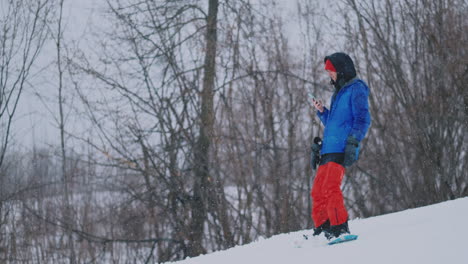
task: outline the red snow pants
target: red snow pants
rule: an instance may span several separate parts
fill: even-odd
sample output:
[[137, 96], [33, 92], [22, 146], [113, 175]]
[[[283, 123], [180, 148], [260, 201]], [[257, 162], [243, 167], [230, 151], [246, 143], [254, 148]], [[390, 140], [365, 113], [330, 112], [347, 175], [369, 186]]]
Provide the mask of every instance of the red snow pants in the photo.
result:
[[330, 221], [330, 225], [338, 225], [342, 224], [348, 220], [348, 214], [344, 204], [341, 188], [341, 183], [346, 169], [340, 164], [333, 162], [329, 162], [319, 167], [312, 187], [311, 194], [313, 203], [312, 210], [312, 217], [315, 227], [319, 227], [328, 220]]

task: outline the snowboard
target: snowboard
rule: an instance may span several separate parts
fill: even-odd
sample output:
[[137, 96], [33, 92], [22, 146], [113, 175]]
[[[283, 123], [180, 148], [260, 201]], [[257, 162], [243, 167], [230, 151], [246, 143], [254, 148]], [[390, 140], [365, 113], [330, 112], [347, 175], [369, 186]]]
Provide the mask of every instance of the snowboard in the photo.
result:
[[345, 235], [332, 240], [329, 243], [328, 241], [328, 245], [333, 245], [346, 242], [352, 241], [357, 239], [358, 237], [358, 235], [348, 234], [350, 235]]
[[355, 240], [358, 238], [358, 235], [349, 234], [333, 239], [329, 241], [325, 239], [326, 238], [322, 236], [318, 237], [314, 237], [311, 235], [306, 234], [302, 234], [302, 236], [294, 241], [294, 247], [296, 248], [311, 247], [320, 247], [338, 244], [347, 242]]

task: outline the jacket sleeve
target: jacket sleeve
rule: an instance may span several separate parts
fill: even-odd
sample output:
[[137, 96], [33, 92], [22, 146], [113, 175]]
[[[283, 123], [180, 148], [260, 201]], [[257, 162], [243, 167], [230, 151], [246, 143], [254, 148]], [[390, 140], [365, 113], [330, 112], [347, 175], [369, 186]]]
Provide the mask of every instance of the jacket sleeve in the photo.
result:
[[353, 87], [352, 94], [351, 106], [353, 118], [353, 122], [351, 132], [349, 134], [360, 142], [365, 136], [371, 123], [371, 116], [370, 116], [368, 100], [369, 91], [368, 87], [364, 84], [360, 83], [360, 84]]
[[319, 111], [317, 111], [317, 114], [324, 126], [326, 126], [326, 125], [328, 118], [329, 114], [329, 110], [325, 107], [324, 106], [324, 111], [322, 113]]

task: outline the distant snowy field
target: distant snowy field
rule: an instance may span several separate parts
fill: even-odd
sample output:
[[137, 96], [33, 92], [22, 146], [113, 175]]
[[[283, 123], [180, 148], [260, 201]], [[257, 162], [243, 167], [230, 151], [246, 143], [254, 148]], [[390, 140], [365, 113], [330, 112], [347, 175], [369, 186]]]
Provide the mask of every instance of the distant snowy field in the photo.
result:
[[366, 219], [351, 220], [350, 227], [352, 233], [359, 235], [359, 240], [337, 245], [327, 246], [325, 238], [313, 238], [306, 241], [302, 239], [302, 234], [311, 234], [310, 230], [278, 235], [271, 238], [236, 247], [231, 249], [173, 263], [184, 264], [257, 264], [264, 263], [271, 264], [328, 263], [365, 264], [400, 263], [423, 264], [438, 263], [468, 263], [468, 197], [429, 206]]

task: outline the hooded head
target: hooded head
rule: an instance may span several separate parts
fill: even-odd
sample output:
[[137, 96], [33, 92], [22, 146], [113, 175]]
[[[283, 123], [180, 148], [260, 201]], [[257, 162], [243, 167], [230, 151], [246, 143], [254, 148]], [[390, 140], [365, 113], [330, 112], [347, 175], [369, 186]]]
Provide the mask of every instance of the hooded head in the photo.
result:
[[327, 70], [334, 70], [337, 74], [337, 80], [335, 81], [331, 80], [331, 82], [338, 90], [347, 82], [355, 77], [356, 77], [356, 71], [352, 59], [346, 54], [341, 52], [337, 52], [324, 58], [325, 68]]

